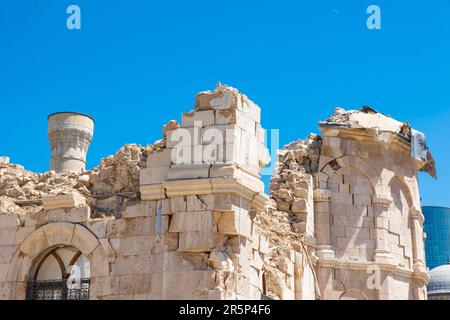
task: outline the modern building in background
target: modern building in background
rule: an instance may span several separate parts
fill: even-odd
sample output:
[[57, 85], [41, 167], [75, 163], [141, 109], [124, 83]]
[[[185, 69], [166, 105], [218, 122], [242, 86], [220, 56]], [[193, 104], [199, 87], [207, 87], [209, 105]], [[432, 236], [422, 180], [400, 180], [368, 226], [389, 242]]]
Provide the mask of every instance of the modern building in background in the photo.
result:
[[450, 262], [450, 208], [430, 206], [424, 206], [422, 209], [425, 219], [424, 224], [424, 230], [427, 236], [425, 243], [426, 259], [426, 263], [430, 270], [442, 265], [445, 265]]
[[430, 270], [430, 281], [427, 288], [429, 300], [450, 300], [450, 214], [450, 208], [431, 206], [423, 206], [422, 211], [425, 218], [424, 227], [427, 237], [425, 242], [426, 258], [426, 263]]
[[427, 293], [429, 300], [450, 300], [450, 264], [445, 264], [447, 265], [442, 265], [435, 268], [430, 271], [430, 281], [427, 288], [428, 292]]

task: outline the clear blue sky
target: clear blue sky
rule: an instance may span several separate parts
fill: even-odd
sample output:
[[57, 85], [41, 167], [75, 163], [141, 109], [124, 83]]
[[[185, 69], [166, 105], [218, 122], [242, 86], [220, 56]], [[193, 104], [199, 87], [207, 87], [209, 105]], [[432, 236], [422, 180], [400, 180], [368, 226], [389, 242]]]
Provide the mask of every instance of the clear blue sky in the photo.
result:
[[[49, 164], [49, 149], [46, 133], [46, 118], [49, 113], [66, 110], [88, 113], [96, 118], [96, 132], [88, 158], [90, 167], [97, 165], [101, 157], [112, 154], [125, 143], [135, 142], [144, 145], [160, 138], [162, 125], [170, 119], [180, 119], [180, 113], [191, 109], [195, 92], [214, 88], [217, 81], [237, 87], [262, 107], [262, 123], [265, 128], [279, 128], [281, 145], [318, 131], [317, 122], [331, 114], [335, 106], [353, 108], [368, 105], [401, 121], [408, 121], [412, 126], [426, 134], [429, 146], [438, 164], [438, 180], [434, 181], [424, 174], [420, 175], [423, 204], [450, 206], [450, 151], [450, 0], [420, 1], [416, 0], [266, 1], [220, 1], [180, 0], [174, 1], [2, 0], [0, 17], [0, 153], [10, 156], [12, 161], [35, 171], [47, 171]], [[380, 5], [382, 12], [382, 30], [366, 29], [366, 8], [371, 4]], [[81, 30], [67, 30], [66, 25], [66, 7], [75, 3], [81, 7]]]

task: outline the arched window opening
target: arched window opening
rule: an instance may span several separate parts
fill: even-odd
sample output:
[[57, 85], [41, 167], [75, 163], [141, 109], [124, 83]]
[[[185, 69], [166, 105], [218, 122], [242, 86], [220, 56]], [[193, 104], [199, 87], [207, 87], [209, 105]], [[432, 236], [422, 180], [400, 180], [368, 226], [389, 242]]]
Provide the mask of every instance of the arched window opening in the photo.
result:
[[90, 268], [89, 261], [80, 251], [75, 248], [67, 246], [59, 246], [46, 251], [39, 256], [31, 270], [30, 277], [30, 281], [28, 282], [27, 299], [34, 300], [85, 300], [89, 298]]

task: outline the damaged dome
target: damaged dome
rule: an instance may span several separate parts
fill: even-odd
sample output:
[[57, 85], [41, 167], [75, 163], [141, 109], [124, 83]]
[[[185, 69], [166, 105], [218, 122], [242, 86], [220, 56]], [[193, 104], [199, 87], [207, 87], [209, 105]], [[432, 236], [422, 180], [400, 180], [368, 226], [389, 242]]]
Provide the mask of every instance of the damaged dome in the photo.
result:
[[380, 135], [393, 134], [410, 145], [411, 151], [411, 157], [421, 163], [419, 171], [426, 172], [436, 179], [436, 165], [431, 153], [427, 146], [425, 136], [423, 133], [414, 129], [406, 122], [402, 123], [384, 114], [379, 112], [368, 106], [365, 106], [357, 110], [345, 110], [341, 108], [336, 108], [333, 116], [323, 121], [319, 122], [319, 127], [340, 127], [365, 130], [367, 132], [378, 136]]

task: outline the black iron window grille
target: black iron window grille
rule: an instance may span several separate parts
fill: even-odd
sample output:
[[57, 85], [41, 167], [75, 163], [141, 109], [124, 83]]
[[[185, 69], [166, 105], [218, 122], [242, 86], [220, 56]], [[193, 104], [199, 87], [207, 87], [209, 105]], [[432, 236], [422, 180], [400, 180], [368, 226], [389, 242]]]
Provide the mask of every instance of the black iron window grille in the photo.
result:
[[67, 279], [62, 280], [52, 280], [40, 281], [36, 280], [28, 282], [27, 291], [27, 300], [89, 300], [89, 295], [90, 279]]

